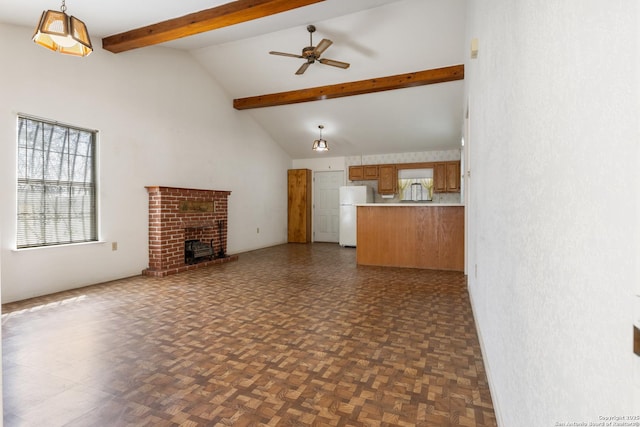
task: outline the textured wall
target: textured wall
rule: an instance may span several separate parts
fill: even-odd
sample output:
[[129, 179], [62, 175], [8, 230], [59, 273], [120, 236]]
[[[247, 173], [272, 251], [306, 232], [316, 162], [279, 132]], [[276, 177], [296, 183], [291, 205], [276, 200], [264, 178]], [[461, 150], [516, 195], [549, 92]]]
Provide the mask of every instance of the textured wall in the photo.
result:
[[633, 297], [639, 278], [638, 270], [639, 163], [638, 100], [638, 3], [634, 0], [596, 1], [485, 0], [469, 2], [467, 39], [478, 38], [479, 58], [466, 60], [465, 79], [470, 110], [466, 140], [469, 151], [471, 176], [467, 183], [469, 222], [469, 285], [498, 416], [505, 427], [552, 426], [565, 422], [600, 422], [599, 417], [640, 414], [637, 390], [637, 357], [632, 354]]

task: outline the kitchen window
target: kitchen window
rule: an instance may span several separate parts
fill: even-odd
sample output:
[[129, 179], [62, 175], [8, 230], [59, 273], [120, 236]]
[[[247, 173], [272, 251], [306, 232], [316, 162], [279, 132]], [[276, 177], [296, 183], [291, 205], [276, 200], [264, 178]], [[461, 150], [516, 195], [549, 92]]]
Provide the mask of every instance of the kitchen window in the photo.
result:
[[26, 248], [97, 241], [97, 227], [95, 167], [95, 160], [97, 131], [90, 130], [25, 116], [18, 116], [17, 183], [17, 248]]
[[417, 178], [415, 179], [400, 179], [399, 181], [400, 197], [402, 201], [431, 201], [433, 192], [433, 178], [423, 178], [421, 179]]
[[430, 169], [401, 169], [398, 173], [398, 187], [401, 201], [431, 201], [433, 193], [433, 169], [429, 168]]

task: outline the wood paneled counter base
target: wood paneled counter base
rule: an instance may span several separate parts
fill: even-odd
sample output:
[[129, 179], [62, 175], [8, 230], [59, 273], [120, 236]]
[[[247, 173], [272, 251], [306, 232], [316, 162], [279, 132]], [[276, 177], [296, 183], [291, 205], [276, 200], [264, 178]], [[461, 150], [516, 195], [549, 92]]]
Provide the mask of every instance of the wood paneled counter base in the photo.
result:
[[356, 256], [358, 264], [460, 271], [464, 271], [464, 206], [387, 206], [381, 204], [373, 206], [357, 206], [357, 237]]

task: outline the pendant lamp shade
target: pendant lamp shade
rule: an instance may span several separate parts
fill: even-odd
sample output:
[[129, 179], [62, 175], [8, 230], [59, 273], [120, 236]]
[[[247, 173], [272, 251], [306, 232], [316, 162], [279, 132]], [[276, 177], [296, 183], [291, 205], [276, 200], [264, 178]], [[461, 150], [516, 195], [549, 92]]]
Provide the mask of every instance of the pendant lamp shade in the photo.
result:
[[43, 12], [39, 24], [34, 33], [33, 37], [33, 41], [38, 44], [51, 50], [66, 54], [78, 56], [87, 56], [93, 51], [92, 46], [88, 32], [84, 23], [78, 19], [65, 13], [66, 7], [63, 0], [61, 11], [48, 10]]
[[325, 127], [322, 125], [317, 126], [320, 130], [320, 135], [319, 139], [315, 140], [312, 147], [312, 150], [319, 152], [329, 151], [327, 141], [322, 138], [322, 129]]

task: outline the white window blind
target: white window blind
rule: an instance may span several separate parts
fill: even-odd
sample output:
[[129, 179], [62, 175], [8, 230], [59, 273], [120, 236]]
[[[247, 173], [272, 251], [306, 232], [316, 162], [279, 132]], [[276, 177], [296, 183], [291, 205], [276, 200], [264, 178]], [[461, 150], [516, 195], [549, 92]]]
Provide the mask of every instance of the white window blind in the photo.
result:
[[95, 162], [96, 132], [32, 118], [20, 116], [18, 120], [17, 183], [17, 247], [22, 248], [97, 241]]

